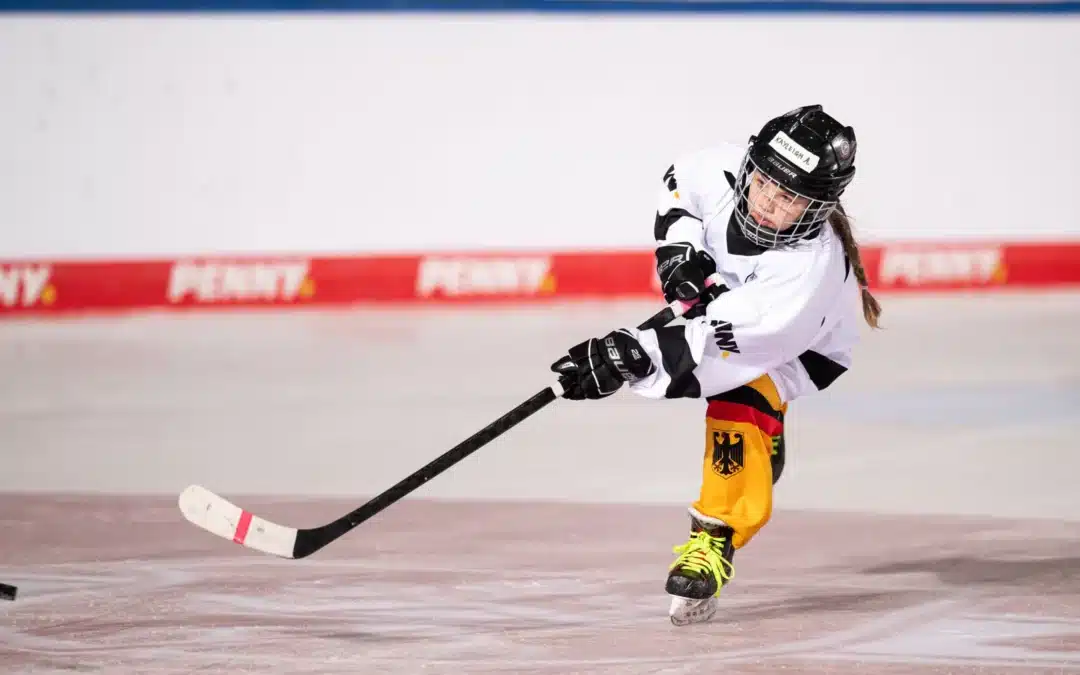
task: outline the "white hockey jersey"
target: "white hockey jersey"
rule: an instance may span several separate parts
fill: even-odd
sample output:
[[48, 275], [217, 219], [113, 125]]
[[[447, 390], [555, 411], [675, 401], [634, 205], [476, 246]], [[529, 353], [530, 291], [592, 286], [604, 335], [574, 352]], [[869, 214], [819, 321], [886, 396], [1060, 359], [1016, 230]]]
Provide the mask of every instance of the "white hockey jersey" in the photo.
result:
[[722, 144], [681, 157], [663, 176], [654, 232], [657, 243], [688, 242], [712, 255], [728, 290], [710, 303], [705, 315], [680, 324], [649, 331], [633, 331], [658, 368], [654, 374], [629, 386], [632, 392], [651, 398], [708, 397], [740, 387], [766, 374], [772, 378], [784, 403], [827, 387], [851, 365], [851, 351], [858, 339], [861, 316], [859, 287], [840, 241], [829, 226], [792, 248], [762, 249], [744, 237], [733, 219], [735, 180], [747, 147]]

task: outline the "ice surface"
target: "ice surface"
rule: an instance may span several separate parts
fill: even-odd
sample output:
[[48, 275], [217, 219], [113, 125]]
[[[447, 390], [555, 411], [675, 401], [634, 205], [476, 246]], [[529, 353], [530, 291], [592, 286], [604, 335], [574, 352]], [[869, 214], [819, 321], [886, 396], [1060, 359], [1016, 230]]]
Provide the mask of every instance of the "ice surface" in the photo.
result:
[[623, 393], [599, 403], [558, 401], [323, 552], [306, 561], [274, 560], [210, 536], [183, 521], [174, 498], [188, 483], [200, 483], [278, 522], [304, 527], [331, 519], [398, 480], [546, 386], [548, 364], [581, 338], [640, 321], [657, 308], [646, 303], [385, 312], [370, 310], [182, 314], [0, 323], [0, 445], [0, 581], [20, 586], [19, 601], [0, 604], [0, 658], [8, 672], [223, 673], [467, 672], [474, 673], [662, 672], [942, 674], [1080, 673], [1080, 454], [1074, 440], [1080, 430], [1080, 293], [884, 297], [886, 330], [866, 335], [853, 370], [827, 392], [795, 403], [788, 421], [788, 464], [777, 488], [774, 520], [736, 560], [737, 582], [725, 591], [722, 622], [680, 630], [668, 625], [662, 588], [671, 546], [685, 539], [685, 506], [696, 497], [702, 447], [702, 401], [655, 402]]

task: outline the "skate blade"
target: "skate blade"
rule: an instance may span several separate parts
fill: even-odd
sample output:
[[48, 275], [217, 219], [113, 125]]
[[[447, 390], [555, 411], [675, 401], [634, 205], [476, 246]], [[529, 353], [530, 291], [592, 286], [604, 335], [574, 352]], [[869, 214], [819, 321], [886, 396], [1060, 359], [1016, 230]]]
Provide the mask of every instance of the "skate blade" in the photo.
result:
[[715, 596], [704, 600], [699, 600], [673, 596], [669, 612], [669, 617], [672, 623], [677, 626], [684, 626], [696, 623], [703, 623], [711, 620], [717, 611], [718, 601]]

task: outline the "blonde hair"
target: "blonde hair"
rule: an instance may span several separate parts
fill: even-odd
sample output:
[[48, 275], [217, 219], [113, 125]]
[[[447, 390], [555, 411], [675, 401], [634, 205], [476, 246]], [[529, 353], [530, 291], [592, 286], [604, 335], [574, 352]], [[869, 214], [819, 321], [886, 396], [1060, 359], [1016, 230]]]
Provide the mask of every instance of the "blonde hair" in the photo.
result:
[[873, 328], [879, 328], [879, 317], [882, 311], [881, 305], [869, 290], [865, 271], [862, 261], [859, 246], [852, 232], [851, 220], [840, 203], [829, 217], [829, 223], [836, 234], [841, 240], [845, 253], [849, 260], [860, 287], [861, 299], [864, 318], [867, 324]]

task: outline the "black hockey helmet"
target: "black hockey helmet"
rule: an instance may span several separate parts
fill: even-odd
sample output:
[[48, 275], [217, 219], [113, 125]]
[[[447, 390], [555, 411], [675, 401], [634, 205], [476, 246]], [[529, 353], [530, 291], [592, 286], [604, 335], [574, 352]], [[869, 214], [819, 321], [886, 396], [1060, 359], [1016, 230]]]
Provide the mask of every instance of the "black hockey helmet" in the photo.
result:
[[[851, 182], [855, 173], [856, 140], [853, 127], [843, 125], [824, 111], [822, 105], [810, 105], [798, 108], [767, 122], [758, 133], [750, 138], [750, 146], [744, 158], [736, 183], [736, 202], [735, 217], [744, 235], [759, 246], [771, 248], [793, 243], [817, 234], [838, 205], [840, 197]], [[798, 204], [807, 199], [805, 207], [790, 226], [782, 229], [759, 223], [753, 214], [777, 208], [774, 198], [766, 205], [750, 202], [751, 179], [758, 182], [755, 191], [758, 196], [791, 193], [784, 198], [795, 197]]]

